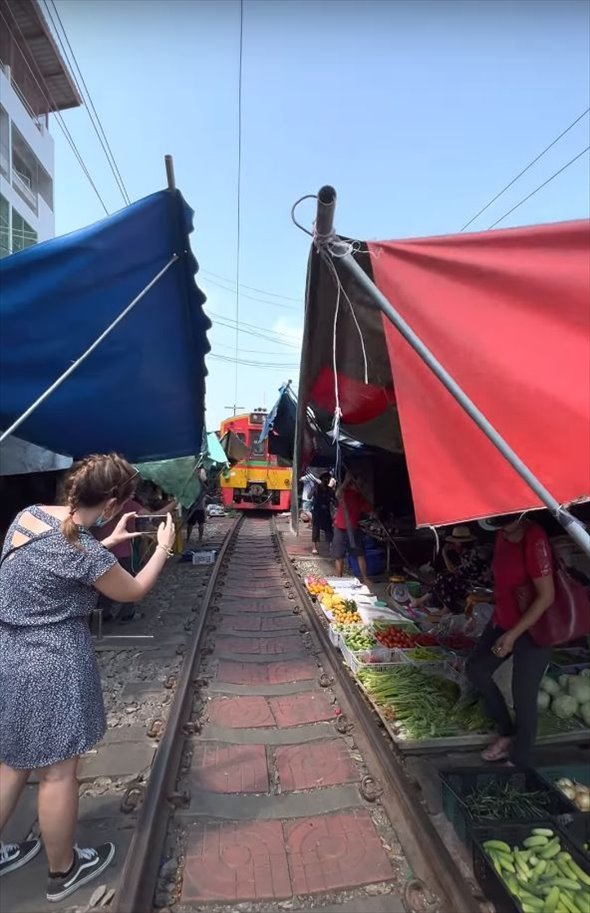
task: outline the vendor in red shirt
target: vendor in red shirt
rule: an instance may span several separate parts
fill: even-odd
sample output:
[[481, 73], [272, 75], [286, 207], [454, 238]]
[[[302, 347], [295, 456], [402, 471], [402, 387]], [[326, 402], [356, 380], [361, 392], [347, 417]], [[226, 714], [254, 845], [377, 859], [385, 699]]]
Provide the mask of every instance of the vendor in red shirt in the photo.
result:
[[[466, 666], [467, 675], [482, 696], [487, 714], [497, 723], [499, 736], [481, 755], [485, 761], [509, 760], [520, 767], [529, 767], [537, 729], [537, 698], [540, 683], [551, 656], [551, 647], [539, 647], [527, 632], [553, 603], [555, 598], [552, 554], [547, 535], [539, 525], [513, 516], [498, 517], [480, 524], [486, 529], [498, 529], [492, 566], [495, 592], [495, 611]], [[513, 670], [512, 687], [515, 718], [513, 722], [502, 694], [493, 679], [494, 671], [513, 654]]]
[[337, 494], [338, 505], [334, 520], [334, 532], [332, 546], [332, 553], [335, 560], [336, 572], [339, 577], [343, 577], [344, 559], [348, 552], [357, 558], [363, 582], [367, 582], [368, 578], [366, 561], [359, 522], [363, 514], [369, 514], [372, 510], [371, 506], [359, 491], [357, 480], [348, 472]]

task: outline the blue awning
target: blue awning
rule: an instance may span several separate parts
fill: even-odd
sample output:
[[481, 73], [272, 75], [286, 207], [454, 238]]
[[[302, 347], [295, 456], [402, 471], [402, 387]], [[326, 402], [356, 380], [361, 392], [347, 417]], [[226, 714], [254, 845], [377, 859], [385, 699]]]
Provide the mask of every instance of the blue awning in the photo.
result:
[[35, 246], [0, 261], [0, 428], [7, 428], [78, 358], [166, 265], [176, 253], [180, 257], [82, 365], [19, 427], [17, 436], [51, 450], [76, 457], [93, 452], [118, 451], [134, 462], [199, 454], [203, 437], [205, 381], [205, 355], [209, 350], [206, 333], [211, 324], [202, 309], [205, 297], [194, 281], [198, 266], [190, 250], [189, 235], [193, 228], [193, 213], [178, 191], [167, 190], [153, 194], [90, 227]]

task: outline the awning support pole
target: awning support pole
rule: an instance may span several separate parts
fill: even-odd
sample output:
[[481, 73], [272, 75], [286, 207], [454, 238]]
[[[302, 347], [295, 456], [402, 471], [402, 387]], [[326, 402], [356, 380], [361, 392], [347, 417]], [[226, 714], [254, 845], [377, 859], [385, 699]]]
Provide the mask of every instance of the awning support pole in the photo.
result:
[[154, 277], [149, 283], [118, 316], [91, 345], [77, 360], [73, 362], [70, 366], [11, 426], [0, 435], [0, 444], [17, 430], [36, 410], [39, 406], [43, 404], [86, 359], [145, 296], [158, 281], [179, 258], [175, 253], [168, 262]]
[[330, 187], [323, 187], [318, 194], [318, 213], [316, 227], [321, 221], [322, 233], [316, 235], [316, 243], [323, 255], [333, 258], [334, 265], [340, 264], [350, 273], [376, 306], [396, 328], [410, 346], [435, 375], [442, 384], [545, 506], [567, 533], [586, 554], [590, 556], [590, 536], [581, 523], [556, 500], [452, 377], [373, 282], [354, 258], [347, 243], [343, 242], [333, 234], [333, 227], [325, 215], [333, 215], [336, 201], [336, 191]]

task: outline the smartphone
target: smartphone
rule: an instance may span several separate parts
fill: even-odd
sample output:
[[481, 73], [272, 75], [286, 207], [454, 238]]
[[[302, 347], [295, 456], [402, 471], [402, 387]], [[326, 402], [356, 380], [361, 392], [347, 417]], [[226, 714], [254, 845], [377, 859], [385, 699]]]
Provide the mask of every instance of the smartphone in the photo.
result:
[[168, 515], [164, 514], [162, 515], [138, 515], [134, 521], [136, 532], [147, 534], [152, 534], [156, 533], [161, 523], [166, 522]]

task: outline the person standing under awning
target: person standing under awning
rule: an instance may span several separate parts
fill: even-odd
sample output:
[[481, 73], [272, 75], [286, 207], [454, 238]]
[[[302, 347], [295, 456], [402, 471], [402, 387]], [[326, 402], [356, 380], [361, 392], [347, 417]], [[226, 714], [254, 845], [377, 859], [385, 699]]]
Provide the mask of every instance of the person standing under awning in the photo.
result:
[[337, 576], [342, 577], [344, 570], [344, 559], [347, 553], [357, 558], [361, 574], [361, 578], [364, 583], [368, 583], [368, 575], [360, 522], [361, 516], [372, 513], [372, 507], [359, 490], [358, 482], [352, 474], [347, 473], [343, 483], [338, 491], [338, 505], [334, 521], [334, 536], [332, 546], [332, 551], [335, 562]]

